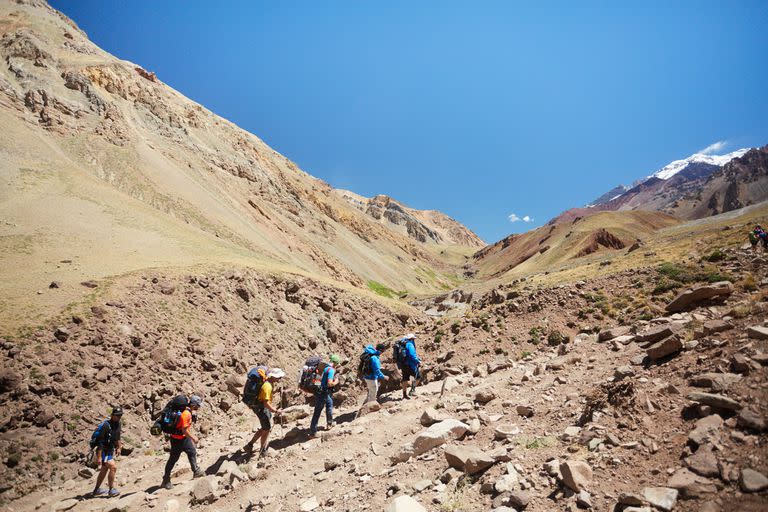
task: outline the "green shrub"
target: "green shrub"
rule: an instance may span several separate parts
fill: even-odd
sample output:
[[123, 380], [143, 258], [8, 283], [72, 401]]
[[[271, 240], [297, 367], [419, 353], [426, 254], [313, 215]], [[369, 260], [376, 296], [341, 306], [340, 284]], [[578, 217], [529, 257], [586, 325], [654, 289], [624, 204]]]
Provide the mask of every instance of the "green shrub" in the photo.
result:
[[703, 259], [709, 262], [713, 263], [725, 260], [727, 255], [720, 250], [716, 249], [708, 255], [704, 256]]

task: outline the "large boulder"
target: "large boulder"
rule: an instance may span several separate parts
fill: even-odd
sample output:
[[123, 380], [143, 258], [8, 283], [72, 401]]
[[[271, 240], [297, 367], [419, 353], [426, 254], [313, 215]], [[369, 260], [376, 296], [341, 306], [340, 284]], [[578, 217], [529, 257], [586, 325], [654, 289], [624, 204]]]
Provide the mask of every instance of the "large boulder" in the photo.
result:
[[588, 485], [592, 477], [592, 469], [586, 462], [575, 460], [566, 460], [560, 464], [559, 470], [562, 477], [563, 484], [573, 491], [578, 493]]
[[445, 450], [445, 456], [449, 465], [468, 474], [474, 474], [482, 471], [492, 466], [495, 462], [494, 457], [484, 452], [475, 446], [470, 446], [450, 445]]
[[630, 333], [631, 327], [629, 326], [618, 326], [610, 329], [604, 330], [599, 333], [598, 337], [598, 341], [602, 342], [611, 340], [620, 336], [626, 335]]
[[737, 382], [741, 379], [741, 375], [730, 373], [721, 373], [710, 372], [693, 376], [690, 381], [691, 385], [698, 387], [709, 388], [714, 391], [720, 392], [725, 391], [733, 384]]
[[721, 298], [730, 296], [734, 290], [733, 284], [728, 281], [722, 281], [693, 288], [685, 291], [679, 295], [671, 302], [667, 305], [666, 310], [669, 312], [680, 312], [690, 308], [706, 300], [718, 297]]
[[672, 322], [651, 327], [635, 336], [637, 342], [650, 344], [655, 343], [675, 334], [682, 329], [682, 324]]
[[428, 427], [436, 423], [441, 422], [449, 418], [447, 416], [436, 409], [430, 407], [430, 408], [424, 410], [420, 418], [420, 422], [422, 426]]
[[209, 476], [207, 477], [201, 478], [196, 481], [190, 493], [193, 503], [210, 503], [216, 500], [217, 480], [214, 476]]

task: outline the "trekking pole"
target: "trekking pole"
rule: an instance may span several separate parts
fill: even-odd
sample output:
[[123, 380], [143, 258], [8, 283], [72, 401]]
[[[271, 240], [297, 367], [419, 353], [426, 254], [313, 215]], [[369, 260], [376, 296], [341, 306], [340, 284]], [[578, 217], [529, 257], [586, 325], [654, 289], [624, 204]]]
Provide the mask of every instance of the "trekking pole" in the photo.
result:
[[[284, 393], [284, 392], [281, 386], [280, 395], [280, 404], [281, 411], [285, 409], [287, 404]], [[285, 419], [284, 414], [281, 412], [280, 416], [281, 434], [283, 437], [285, 434], [285, 424], [284, 426]]]

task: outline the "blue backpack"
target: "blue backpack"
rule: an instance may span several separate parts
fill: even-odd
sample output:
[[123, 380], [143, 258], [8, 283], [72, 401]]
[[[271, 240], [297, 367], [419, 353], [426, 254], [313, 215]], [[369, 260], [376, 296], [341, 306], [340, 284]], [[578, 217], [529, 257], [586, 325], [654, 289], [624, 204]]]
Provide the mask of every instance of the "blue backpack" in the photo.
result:
[[92, 434], [89, 444], [91, 449], [95, 449], [99, 444], [99, 439], [101, 435], [105, 428], [106, 429], [104, 445], [109, 445], [109, 439], [111, 435], [111, 428], [109, 420], [103, 420], [97, 427]]
[[260, 365], [251, 369], [248, 373], [246, 382], [244, 386], [242, 398], [243, 402], [247, 405], [255, 405], [258, 400], [258, 396], [263, 385], [266, 380], [266, 375], [268, 371], [268, 366]]

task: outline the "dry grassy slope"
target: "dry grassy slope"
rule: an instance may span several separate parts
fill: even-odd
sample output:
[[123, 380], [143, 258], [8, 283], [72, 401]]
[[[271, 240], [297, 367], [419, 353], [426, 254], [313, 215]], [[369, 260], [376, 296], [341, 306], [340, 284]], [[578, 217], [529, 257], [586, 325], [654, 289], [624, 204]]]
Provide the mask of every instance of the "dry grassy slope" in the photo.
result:
[[548, 225], [520, 235], [513, 235], [478, 252], [474, 258], [479, 277], [497, 277], [505, 274], [518, 276], [547, 270], [573, 259], [590, 254], [600, 254], [623, 245], [627, 247], [639, 238], [646, 238], [658, 229], [678, 224], [678, 220], [668, 215], [656, 212], [634, 211], [632, 212], [602, 212], [589, 217]]
[[[424, 292], [448, 285], [442, 275], [456, 273], [437, 253], [373, 220], [334, 194], [331, 187], [307, 174], [252, 135], [188, 99], [133, 65], [101, 51], [69, 20], [41, 2], [0, 4], [0, 54], [5, 64], [0, 71], [0, 115], [4, 134], [0, 142], [0, 251], [4, 264], [0, 270], [0, 324], [14, 323], [23, 310], [35, 315], [66, 302], [41, 299], [35, 293], [53, 280], [63, 280], [67, 300], [80, 294], [79, 280], [100, 279], [149, 266], [172, 266], [225, 261], [306, 273], [364, 287], [371, 278], [394, 289]], [[72, 260], [77, 264], [57, 264], [62, 260]]]

